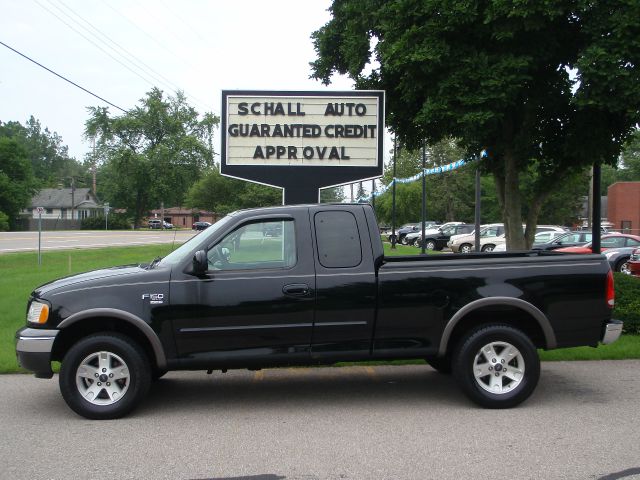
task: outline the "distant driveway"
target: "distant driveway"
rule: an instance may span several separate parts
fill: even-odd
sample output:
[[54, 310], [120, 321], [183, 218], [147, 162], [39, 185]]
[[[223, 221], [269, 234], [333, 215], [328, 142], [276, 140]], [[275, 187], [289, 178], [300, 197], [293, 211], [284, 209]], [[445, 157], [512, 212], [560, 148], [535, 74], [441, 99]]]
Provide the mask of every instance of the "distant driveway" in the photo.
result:
[[[108, 231], [42, 231], [42, 250], [54, 250], [74, 248], [88, 248], [168, 243], [175, 242], [181, 244], [197, 233], [192, 230], [164, 230]], [[38, 232], [0, 232], [0, 253], [29, 251], [38, 250]]]

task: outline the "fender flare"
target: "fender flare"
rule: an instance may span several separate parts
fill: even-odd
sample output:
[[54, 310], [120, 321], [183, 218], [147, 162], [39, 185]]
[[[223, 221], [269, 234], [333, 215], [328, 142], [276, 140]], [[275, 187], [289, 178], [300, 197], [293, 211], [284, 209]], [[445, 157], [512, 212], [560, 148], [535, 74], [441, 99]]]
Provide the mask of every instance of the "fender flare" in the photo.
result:
[[125, 321], [139, 330], [150, 343], [156, 359], [158, 369], [166, 369], [167, 365], [167, 361], [163, 347], [156, 333], [149, 324], [140, 318], [126, 311], [110, 308], [96, 308], [75, 313], [65, 319], [59, 324], [57, 328], [62, 329], [85, 319], [96, 317], [110, 317]]
[[489, 306], [507, 306], [516, 308], [525, 312], [534, 318], [542, 330], [544, 335], [547, 349], [554, 349], [557, 345], [555, 334], [547, 317], [536, 307], [528, 302], [517, 298], [509, 297], [489, 297], [476, 300], [466, 305], [456, 312], [446, 325], [443, 331], [438, 352], [438, 356], [445, 356], [449, 341], [455, 327], [464, 317], [475, 310]]

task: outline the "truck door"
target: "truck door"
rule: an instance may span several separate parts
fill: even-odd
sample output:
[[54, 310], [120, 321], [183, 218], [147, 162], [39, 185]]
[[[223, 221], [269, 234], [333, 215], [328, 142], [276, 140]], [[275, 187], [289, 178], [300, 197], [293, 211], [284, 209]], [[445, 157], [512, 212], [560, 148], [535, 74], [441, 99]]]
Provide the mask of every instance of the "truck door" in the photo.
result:
[[309, 360], [315, 292], [314, 266], [311, 254], [301, 255], [299, 245], [305, 246], [310, 253], [311, 234], [309, 230], [308, 210], [302, 209], [284, 217], [247, 219], [206, 249], [210, 269], [196, 280], [172, 281], [172, 308], [175, 316], [173, 323], [178, 357], [186, 362], [214, 366], [218, 364], [241, 366], [258, 360], [261, 365], [305, 361]]
[[313, 330], [312, 358], [329, 360], [333, 357], [359, 357], [366, 358], [370, 353], [376, 305], [376, 279], [368, 227], [362, 206], [351, 210], [316, 207], [310, 209], [314, 238], [316, 278], [316, 312]]

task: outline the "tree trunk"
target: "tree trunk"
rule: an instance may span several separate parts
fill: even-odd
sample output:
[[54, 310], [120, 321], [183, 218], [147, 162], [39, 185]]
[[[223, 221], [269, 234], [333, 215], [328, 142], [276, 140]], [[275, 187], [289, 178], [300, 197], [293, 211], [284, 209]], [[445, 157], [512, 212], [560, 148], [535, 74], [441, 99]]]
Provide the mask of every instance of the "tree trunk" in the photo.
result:
[[508, 250], [518, 250], [525, 249], [526, 245], [522, 223], [522, 203], [519, 185], [519, 175], [516, 158], [513, 151], [509, 150], [505, 153], [504, 162], [505, 170], [503, 191], [504, 193], [503, 206], [503, 214]]

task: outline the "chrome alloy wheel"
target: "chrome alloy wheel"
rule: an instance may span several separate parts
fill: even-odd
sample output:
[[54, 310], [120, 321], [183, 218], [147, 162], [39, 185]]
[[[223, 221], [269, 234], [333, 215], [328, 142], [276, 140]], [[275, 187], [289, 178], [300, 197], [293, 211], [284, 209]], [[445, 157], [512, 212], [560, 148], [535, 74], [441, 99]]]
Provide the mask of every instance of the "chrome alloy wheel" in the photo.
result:
[[523, 356], [519, 350], [511, 344], [497, 341], [487, 344], [479, 350], [475, 357], [473, 365], [473, 371], [476, 382], [482, 389], [490, 393], [499, 395], [513, 391], [520, 385], [524, 377], [525, 371], [525, 364]]
[[76, 371], [76, 384], [78, 391], [83, 398], [91, 404], [104, 406], [113, 404], [123, 398], [129, 388], [130, 382], [129, 368], [119, 355], [106, 351], [99, 351], [91, 354], [82, 360]]

